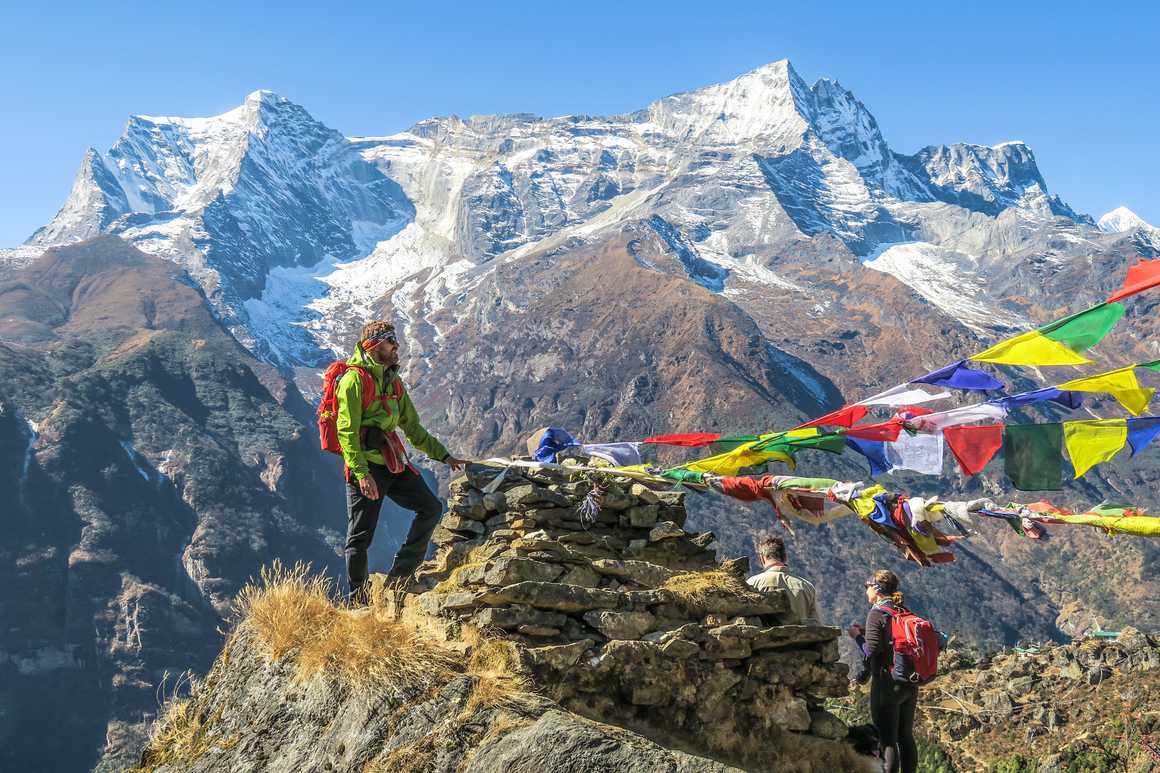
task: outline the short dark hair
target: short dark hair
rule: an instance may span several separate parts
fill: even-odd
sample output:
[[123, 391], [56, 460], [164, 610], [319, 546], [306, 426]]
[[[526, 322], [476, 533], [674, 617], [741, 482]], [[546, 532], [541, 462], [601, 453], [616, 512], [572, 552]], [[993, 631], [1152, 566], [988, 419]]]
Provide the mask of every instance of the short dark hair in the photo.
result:
[[757, 554], [761, 558], [783, 562], [786, 562], [786, 551], [784, 542], [780, 537], [772, 535], [765, 535], [760, 538], [757, 544]]
[[360, 341], [365, 341], [376, 338], [387, 332], [394, 332], [395, 328], [392, 322], [381, 320], [374, 320], [364, 325], [360, 334]]

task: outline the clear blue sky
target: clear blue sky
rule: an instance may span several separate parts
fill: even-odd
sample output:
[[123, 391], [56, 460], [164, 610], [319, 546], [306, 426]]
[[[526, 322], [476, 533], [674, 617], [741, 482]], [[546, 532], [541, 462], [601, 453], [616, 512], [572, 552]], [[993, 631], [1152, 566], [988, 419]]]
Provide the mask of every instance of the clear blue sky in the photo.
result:
[[348, 135], [392, 133], [430, 115], [510, 112], [610, 114], [636, 109], [661, 96], [728, 79], [761, 64], [787, 57], [807, 81], [830, 76], [852, 90], [871, 109], [893, 149], [907, 154], [927, 144], [966, 141], [988, 144], [1018, 138], [1032, 145], [1050, 189], [1080, 210], [1096, 216], [1123, 203], [1160, 226], [1160, 97], [1160, 11], [1155, 3], [971, 3], [968, 11], [945, 3], [733, 2], [415, 2], [297, 3], [275, 3], [8, 3], [0, 18], [0, 247], [17, 244], [56, 213], [87, 146], [105, 150], [116, 139], [128, 114], [211, 115], [235, 107], [252, 89], [269, 88], [303, 105], [319, 119]]

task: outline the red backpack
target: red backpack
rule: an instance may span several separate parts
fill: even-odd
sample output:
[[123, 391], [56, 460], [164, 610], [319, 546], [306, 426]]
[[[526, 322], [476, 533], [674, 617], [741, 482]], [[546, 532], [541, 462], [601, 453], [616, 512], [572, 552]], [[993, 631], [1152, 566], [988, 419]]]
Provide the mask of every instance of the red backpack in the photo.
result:
[[895, 680], [925, 684], [934, 679], [937, 674], [937, 663], [941, 648], [939, 636], [931, 622], [902, 607], [897, 607], [891, 610], [883, 609], [890, 618], [894, 657], [891, 675]]
[[[362, 381], [362, 410], [365, 411], [373, 401], [380, 400], [385, 410], [390, 414], [388, 400], [401, 398], [403, 390], [401, 380], [397, 377], [392, 380], [390, 392], [379, 395], [373, 378], [369, 371], [363, 367], [351, 365], [344, 361], [335, 361], [330, 364], [323, 375], [323, 387], [322, 398], [317, 411], [317, 417], [321, 450], [342, 455], [342, 449], [338, 439], [337, 428], [338, 403], [336, 389], [339, 380], [350, 369], [358, 372]], [[398, 440], [393, 432], [388, 435]]]

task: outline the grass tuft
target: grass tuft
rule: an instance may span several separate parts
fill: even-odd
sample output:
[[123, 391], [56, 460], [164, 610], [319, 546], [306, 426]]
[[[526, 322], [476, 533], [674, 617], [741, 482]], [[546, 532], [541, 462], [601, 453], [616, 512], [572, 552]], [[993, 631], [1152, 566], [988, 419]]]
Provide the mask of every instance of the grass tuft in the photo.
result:
[[325, 577], [311, 576], [308, 565], [297, 564], [290, 569], [277, 562], [262, 571], [260, 581], [247, 586], [239, 596], [237, 610], [240, 619], [249, 623], [274, 660], [293, 656], [300, 681], [322, 674], [356, 691], [386, 685], [403, 694], [445, 681], [458, 672], [458, 656], [396, 620], [388, 610], [388, 589], [373, 586], [368, 608], [350, 609], [335, 605], [331, 584]]
[[694, 604], [702, 603], [715, 596], [723, 596], [747, 595], [753, 591], [743, 581], [728, 571], [717, 569], [699, 572], [689, 572], [676, 575], [665, 581], [661, 587], [673, 593], [687, 603]]
[[[174, 699], [169, 702], [165, 712], [155, 723], [151, 730], [149, 740], [142, 754], [140, 765], [130, 769], [127, 773], [149, 773], [164, 766], [193, 763], [215, 746], [227, 750], [236, 746], [239, 741], [237, 737], [221, 738], [212, 731], [218, 717], [208, 717], [199, 711], [196, 703], [192, 697], [188, 699]], [[195, 683], [191, 689], [198, 689]]]
[[521, 697], [533, 691], [534, 686], [523, 665], [519, 651], [513, 642], [487, 636], [479, 631], [467, 634], [472, 643], [470, 660], [468, 668], [470, 674], [475, 677], [475, 684], [471, 694], [461, 713], [461, 717], [465, 719], [480, 710], [491, 708], [517, 708]]

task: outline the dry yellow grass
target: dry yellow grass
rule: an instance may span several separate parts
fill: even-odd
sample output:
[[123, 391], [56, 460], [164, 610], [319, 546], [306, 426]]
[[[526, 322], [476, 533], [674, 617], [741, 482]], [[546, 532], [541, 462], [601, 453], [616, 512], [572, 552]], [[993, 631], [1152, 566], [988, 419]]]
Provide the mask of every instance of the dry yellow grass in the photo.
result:
[[369, 606], [363, 609], [342, 608], [334, 603], [331, 584], [326, 578], [310, 575], [309, 567], [299, 564], [290, 569], [277, 562], [264, 570], [258, 583], [247, 586], [239, 596], [237, 610], [240, 619], [248, 623], [274, 659], [293, 657], [300, 680], [323, 674], [353, 689], [387, 685], [403, 693], [446, 680], [460, 670], [459, 656], [397, 621], [386, 610], [386, 595], [391, 592], [381, 587], [373, 587]]
[[190, 763], [198, 759], [215, 746], [228, 750], [239, 743], [238, 737], [223, 738], [214, 736], [212, 729], [218, 717], [209, 718], [199, 712], [195, 701], [191, 698], [171, 700], [164, 713], [156, 722], [151, 732], [149, 741], [143, 752], [140, 766], [129, 769], [128, 773], [150, 773], [159, 767], [176, 763]]
[[688, 603], [695, 604], [700, 603], [714, 596], [747, 594], [752, 591], [743, 581], [734, 575], [723, 570], [709, 570], [707, 571], [682, 573], [674, 576], [665, 581], [661, 587], [673, 593]]
[[524, 671], [517, 648], [511, 641], [489, 638], [481, 634], [475, 634], [468, 671], [476, 678], [475, 686], [461, 714], [467, 717], [482, 709], [505, 706], [514, 707], [518, 702], [518, 695], [530, 692], [533, 688], [533, 684]]

